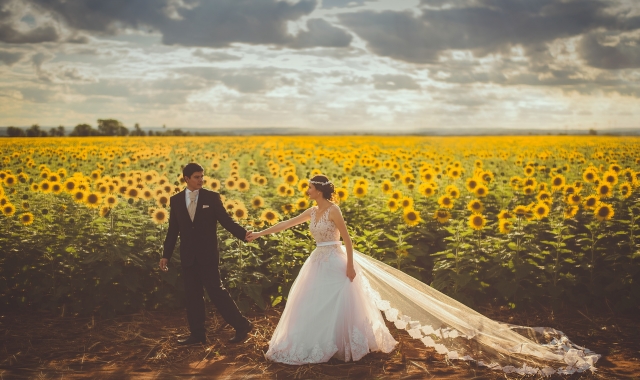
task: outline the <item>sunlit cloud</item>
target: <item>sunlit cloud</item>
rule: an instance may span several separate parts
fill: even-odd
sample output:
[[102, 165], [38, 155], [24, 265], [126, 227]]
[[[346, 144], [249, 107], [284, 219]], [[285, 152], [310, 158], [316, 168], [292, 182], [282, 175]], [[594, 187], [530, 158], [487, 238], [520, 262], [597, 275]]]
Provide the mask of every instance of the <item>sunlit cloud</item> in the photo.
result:
[[117, 118], [127, 125], [166, 126], [177, 128], [293, 127], [323, 130], [385, 131], [433, 128], [502, 128], [599, 129], [637, 127], [640, 111], [636, 105], [640, 96], [640, 6], [636, 1], [594, 0], [514, 2], [501, 0], [343, 1], [144, 0], [124, 1], [0, 0], [0, 125], [73, 126], [80, 123], [94, 123], [97, 118]]

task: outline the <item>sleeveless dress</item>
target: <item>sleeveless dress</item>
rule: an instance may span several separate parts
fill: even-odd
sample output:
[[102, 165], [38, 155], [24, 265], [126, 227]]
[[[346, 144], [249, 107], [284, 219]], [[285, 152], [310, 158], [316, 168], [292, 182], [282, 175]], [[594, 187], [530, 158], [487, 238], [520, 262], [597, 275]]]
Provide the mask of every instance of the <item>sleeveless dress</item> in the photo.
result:
[[317, 206], [311, 210], [310, 231], [316, 242], [317, 247], [306, 260], [292, 286], [283, 313], [270, 341], [266, 358], [272, 361], [296, 365], [326, 362], [333, 357], [343, 361], [357, 361], [369, 352], [376, 351], [391, 352], [397, 344], [386, 326], [380, 310], [376, 305], [374, 298], [359, 265], [354, 261], [356, 276], [352, 283], [346, 275], [347, 263], [346, 248], [340, 243], [340, 232], [328, 216], [332, 204], [322, 215], [317, 215]]

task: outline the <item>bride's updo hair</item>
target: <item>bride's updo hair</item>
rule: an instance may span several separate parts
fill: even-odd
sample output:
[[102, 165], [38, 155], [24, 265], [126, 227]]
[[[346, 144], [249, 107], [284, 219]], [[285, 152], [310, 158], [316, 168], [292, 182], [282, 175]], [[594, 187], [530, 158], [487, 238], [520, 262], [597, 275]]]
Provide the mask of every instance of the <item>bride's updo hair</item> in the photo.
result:
[[338, 204], [339, 198], [335, 192], [335, 188], [333, 184], [326, 176], [322, 175], [317, 175], [310, 179], [310, 184], [314, 185], [315, 189], [322, 192], [323, 198]]

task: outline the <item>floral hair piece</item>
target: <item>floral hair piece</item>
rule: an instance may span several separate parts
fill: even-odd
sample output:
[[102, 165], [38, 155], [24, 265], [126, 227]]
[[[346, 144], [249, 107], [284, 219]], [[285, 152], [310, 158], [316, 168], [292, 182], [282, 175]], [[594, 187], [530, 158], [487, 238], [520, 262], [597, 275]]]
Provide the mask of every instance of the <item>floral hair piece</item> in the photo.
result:
[[320, 185], [325, 185], [332, 184], [332, 182], [331, 181], [323, 182], [311, 180], [310, 179], [309, 183]]

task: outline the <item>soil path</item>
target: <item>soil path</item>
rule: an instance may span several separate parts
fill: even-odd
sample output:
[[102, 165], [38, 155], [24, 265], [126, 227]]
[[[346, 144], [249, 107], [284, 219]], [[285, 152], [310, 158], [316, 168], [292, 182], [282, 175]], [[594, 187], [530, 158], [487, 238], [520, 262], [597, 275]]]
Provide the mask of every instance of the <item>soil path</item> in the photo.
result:
[[[188, 347], [176, 346], [177, 335], [188, 334], [184, 312], [145, 312], [103, 320], [92, 318], [58, 317], [43, 313], [7, 313], [0, 316], [0, 335], [2, 339], [0, 350], [0, 379], [174, 379], [324, 379], [518, 379], [522, 377], [492, 371], [459, 361], [449, 362], [409, 336], [405, 331], [399, 331], [390, 324], [390, 330], [401, 345], [390, 354], [372, 353], [357, 362], [344, 363], [334, 359], [324, 364], [292, 366], [267, 362], [264, 358], [270, 336], [276, 325], [282, 309], [273, 309], [248, 315], [256, 327], [246, 342], [234, 345], [225, 343], [233, 334], [232, 328], [224, 323], [210, 308], [208, 321], [207, 344]], [[640, 379], [640, 320], [609, 314], [597, 314], [577, 310], [559, 315], [546, 311], [521, 313], [505, 310], [485, 309], [480, 312], [494, 319], [520, 325], [553, 327], [566, 333], [576, 343], [603, 355], [596, 365], [598, 371], [556, 378], [570, 379]]]

